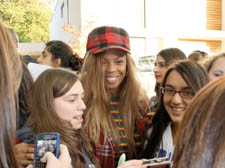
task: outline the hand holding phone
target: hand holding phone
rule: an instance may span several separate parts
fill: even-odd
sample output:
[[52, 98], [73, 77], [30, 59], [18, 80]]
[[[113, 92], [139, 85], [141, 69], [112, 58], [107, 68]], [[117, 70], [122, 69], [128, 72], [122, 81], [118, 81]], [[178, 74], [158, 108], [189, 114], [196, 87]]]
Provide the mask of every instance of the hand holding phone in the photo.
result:
[[170, 168], [170, 164], [171, 164], [170, 160], [166, 157], [162, 157], [160, 158], [155, 158], [143, 161], [142, 165], [147, 166], [150, 168]]
[[46, 167], [46, 163], [42, 163], [40, 160], [44, 155], [47, 152], [52, 152], [58, 159], [59, 155], [60, 137], [61, 136], [57, 133], [51, 132], [47, 133], [41, 133], [37, 135], [36, 134], [35, 141], [35, 146], [34, 161], [33, 166], [34, 164], [34, 168], [44, 168]]
[[60, 145], [60, 155], [58, 159], [51, 153], [48, 153], [43, 156], [41, 160], [42, 162], [46, 162], [47, 163], [46, 168], [72, 168], [70, 155], [68, 149], [65, 145], [61, 144]]

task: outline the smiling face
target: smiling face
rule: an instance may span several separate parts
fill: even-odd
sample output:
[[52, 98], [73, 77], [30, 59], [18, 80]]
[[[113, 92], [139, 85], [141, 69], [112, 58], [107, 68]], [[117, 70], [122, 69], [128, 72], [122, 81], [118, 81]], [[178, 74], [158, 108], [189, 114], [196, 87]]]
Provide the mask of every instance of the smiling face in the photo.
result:
[[225, 57], [219, 57], [213, 64], [208, 74], [209, 74], [209, 79], [212, 80], [213, 80], [219, 77], [224, 76], [225, 76]]
[[126, 53], [118, 49], [110, 49], [103, 53], [102, 52], [103, 62], [103, 68], [105, 85], [112, 95], [114, 97], [118, 96], [119, 91], [120, 89], [120, 85], [124, 79], [126, 75]]
[[81, 82], [78, 80], [71, 88], [67, 93], [60, 97], [54, 99], [53, 103], [54, 107], [55, 110], [58, 116], [62, 119], [70, 122], [73, 128], [78, 129], [80, 129], [82, 125], [83, 119], [82, 115], [86, 107], [83, 101], [84, 92], [83, 89]]
[[157, 55], [155, 63], [155, 65], [154, 69], [153, 69], [156, 81], [156, 83], [161, 84], [162, 81], [165, 74], [167, 70], [167, 68], [165, 60], [159, 55]]
[[[181, 121], [187, 107], [190, 103], [192, 99], [193, 98], [185, 99], [187, 98], [182, 98], [179, 93], [177, 93], [173, 96], [165, 94], [164, 93], [163, 100], [165, 108], [168, 113], [170, 117], [173, 122], [178, 123]], [[175, 70], [174, 70], [172, 71], [171, 71], [167, 78], [165, 85], [165, 88], [172, 89], [178, 91], [182, 91], [193, 92], [192, 90], [187, 84], [179, 73]]]

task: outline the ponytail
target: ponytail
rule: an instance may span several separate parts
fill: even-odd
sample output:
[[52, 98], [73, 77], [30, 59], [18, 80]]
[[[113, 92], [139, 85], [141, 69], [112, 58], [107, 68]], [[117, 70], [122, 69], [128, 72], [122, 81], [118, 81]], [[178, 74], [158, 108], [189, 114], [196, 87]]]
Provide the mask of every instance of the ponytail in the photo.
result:
[[83, 63], [82, 60], [76, 52], [75, 54], [73, 54], [70, 61], [71, 69], [75, 71], [78, 71], [78, 73], [81, 69]]

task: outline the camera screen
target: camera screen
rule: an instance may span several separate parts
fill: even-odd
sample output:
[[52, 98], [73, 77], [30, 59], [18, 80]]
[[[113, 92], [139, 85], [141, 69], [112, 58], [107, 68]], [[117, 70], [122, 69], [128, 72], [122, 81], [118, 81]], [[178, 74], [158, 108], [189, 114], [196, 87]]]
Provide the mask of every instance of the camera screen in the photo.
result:
[[53, 153], [55, 156], [56, 154], [56, 147], [57, 139], [55, 135], [43, 135], [39, 136], [39, 137], [37, 141], [37, 156], [38, 160], [43, 157], [44, 154], [49, 151]]

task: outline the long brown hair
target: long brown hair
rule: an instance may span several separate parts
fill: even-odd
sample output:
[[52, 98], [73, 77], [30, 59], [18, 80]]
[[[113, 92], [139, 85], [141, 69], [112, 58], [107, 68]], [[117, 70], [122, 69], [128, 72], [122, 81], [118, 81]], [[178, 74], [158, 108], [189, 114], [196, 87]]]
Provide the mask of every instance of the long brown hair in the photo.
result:
[[[102, 132], [105, 140], [108, 134], [112, 134], [113, 139], [116, 149], [118, 149], [120, 136], [119, 135], [119, 131], [113, 122], [109, 104], [110, 102], [109, 92], [108, 92], [104, 82], [104, 74], [102, 70], [102, 62], [103, 57], [99, 54], [93, 55], [95, 54], [90, 54], [86, 59], [81, 72], [81, 80], [83, 84], [85, 92], [85, 102], [87, 107], [86, 112], [84, 125], [83, 127], [89, 136], [93, 138], [97, 146], [99, 142], [100, 131]], [[126, 76], [121, 85], [119, 99], [121, 106], [119, 108], [122, 120], [123, 120], [127, 139], [128, 141], [129, 157], [131, 157], [136, 153], [135, 146], [134, 136], [135, 122], [141, 118], [140, 111], [141, 101], [148, 97], [145, 92], [142, 88], [137, 78], [136, 73], [136, 67], [134, 62], [130, 54], [125, 53], [127, 66], [126, 71]], [[147, 108], [147, 101], [143, 103]]]
[[17, 167], [17, 165], [14, 153], [15, 136], [16, 126], [16, 116], [17, 92], [21, 78], [22, 70], [18, 53], [14, 42], [11, 36], [6, 28], [0, 23], [0, 68], [1, 66], [0, 75], [0, 151], [1, 155], [0, 160], [0, 168], [11, 168]]
[[30, 72], [28, 69], [26, 64], [25, 63], [25, 59], [24, 61], [23, 56], [20, 56], [21, 61], [22, 65], [23, 72], [22, 75], [20, 86], [18, 90], [19, 106], [19, 129], [21, 129], [24, 125], [30, 113], [30, 109], [32, 96], [31, 89], [34, 83], [34, 81]]
[[198, 168], [196, 167], [212, 168], [225, 167], [225, 140], [225, 120], [224, 115], [225, 103], [225, 78], [222, 77], [210, 83], [203, 88], [199, 92], [195, 97], [192, 102], [188, 107], [185, 114], [179, 130], [177, 138], [177, 142], [174, 153], [173, 160], [173, 167], [178, 168], [189, 167]]
[[32, 108], [30, 117], [28, 122], [34, 131], [34, 133], [49, 132], [56, 132], [60, 133], [61, 137], [61, 142], [67, 146], [69, 150], [72, 159], [72, 163], [74, 167], [87, 167], [83, 156], [82, 155], [82, 145], [84, 146], [91, 159], [95, 165], [98, 165], [98, 162], [94, 154], [94, 146], [89, 139], [89, 138], [84, 135], [80, 129], [78, 130], [73, 129], [70, 123], [61, 119], [58, 116], [54, 109], [53, 102], [54, 98], [60, 97], [67, 93], [74, 84], [79, 80], [76, 74], [67, 70], [57, 69], [49, 69], [42, 73], [34, 83], [33, 93]]

